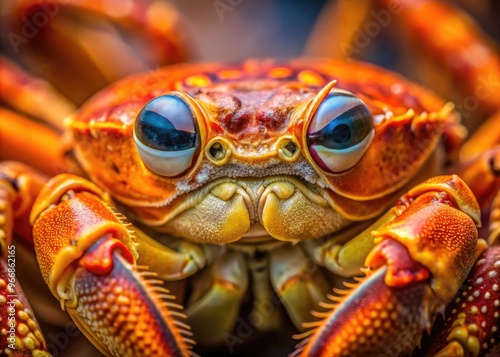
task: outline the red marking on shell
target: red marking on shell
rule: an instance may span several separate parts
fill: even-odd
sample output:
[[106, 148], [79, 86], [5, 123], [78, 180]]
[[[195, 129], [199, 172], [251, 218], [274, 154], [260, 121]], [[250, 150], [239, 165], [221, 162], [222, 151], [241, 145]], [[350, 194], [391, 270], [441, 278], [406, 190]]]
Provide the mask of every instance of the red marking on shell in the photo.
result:
[[80, 263], [85, 269], [95, 274], [100, 275], [109, 274], [113, 267], [113, 253], [116, 249], [125, 259], [131, 263], [135, 261], [129, 250], [125, 247], [123, 243], [116, 239], [112, 239], [109, 234], [108, 237], [103, 241], [97, 242], [95, 248], [94, 247], [81, 258]]
[[367, 265], [369, 266], [387, 264], [388, 270], [385, 281], [388, 286], [395, 287], [403, 287], [409, 284], [426, 280], [430, 275], [429, 271], [421, 264], [413, 260], [405, 246], [399, 242], [390, 238], [384, 240], [371, 251], [367, 260]]

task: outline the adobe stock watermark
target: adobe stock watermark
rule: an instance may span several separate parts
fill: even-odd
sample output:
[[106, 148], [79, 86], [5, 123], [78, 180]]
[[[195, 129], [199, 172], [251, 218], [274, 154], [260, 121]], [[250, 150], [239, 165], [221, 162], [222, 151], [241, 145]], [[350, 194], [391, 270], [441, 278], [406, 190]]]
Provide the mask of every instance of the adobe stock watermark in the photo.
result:
[[460, 114], [464, 118], [469, 118], [472, 113], [478, 110], [482, 102], [487, 100], [494, 95], [498, 95], [500, 86], [500, 78], [492, 76], [491, 72], [487, 77], [481, 75], [478, 78], [479, 83], [476, 87], [473, 94], [466, 96], [461, 102], [456, 104], [456, 109]]
[[16, 338], [16, 306], [18, 302], [18, 296], [16, 292], [16, 274], [15, 276], [16, 268], [16, 264], [15, 255], [16, 253], [14, 244], [7, 247], [7, 277], [8, 275], [7, 287], [8, 295], [6, 296], [7, 300], [6, 303], [8, 307], [7, 310], [8, 329], [5, 337], [7, 340], [7, 347], [11, 350], [15, 350]]
[[20, 20], [22, 24], [20, 27], [19, 32], [9, 32], [6, 36], [15, 53], [18, 54], [20, 50], [20, 45], [25, 45], [39, 33], [40, 29], [48, 25], [49, 21], [59, 13], [60, 7], [58, 1], [45, 1], [39, 4], [39, 9], [31, 14], [30, 18], [24, 17]]
[[229, 12], [233, 12], [235, 8], [241, 4], [245, 0], [213, 0], [212, 4], [221, 22], [222, 20], [223, 22], [226, 13]]
[[372, 9], [369, 13], [369, 15], [372, 19], [365, 22], [362, 28], [357, 27], [351, 43], [343, 42], [339, 45], [343, 54], [346, 59], [350, 58], [352, 54], [360, 54], [370, 43], [373, 39], [381, 33], [382, 29], [386, 27], [391, 23], [393, 16], [398, 14], [404, 9], [398, 0], [394, 0], [388, 3], [387, 8], [376, 11]]
[[62, 328], [59, 332], [55, 333], [49, 332], [46, 336], [47, 347], [47, 351], [54, 357], [59, 356], [61, 352], [65, 350], [69, 346], [71, 339], [83, 333], [79, 329], [74, 322], [70, 321], [65, 326], [63, 331]]

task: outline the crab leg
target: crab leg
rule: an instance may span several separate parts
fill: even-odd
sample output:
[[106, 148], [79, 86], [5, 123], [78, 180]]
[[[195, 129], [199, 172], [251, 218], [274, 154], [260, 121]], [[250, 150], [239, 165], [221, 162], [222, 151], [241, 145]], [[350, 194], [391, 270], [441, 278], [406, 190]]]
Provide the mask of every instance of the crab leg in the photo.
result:
[[303, 245], [307, 250], [316, 263], [326, 268], [337, 275], [348, 277], [361, 274], [361, 270], [364, 266], [364, 262], [367, 256], [374, 246], [372, 231], [381, 227], [392, 221], [397, 217], [398, 207], [393, 207], [373, 224], [350, 240], [343, 244], [338, 243], [343, 240], [342, 237], [336, 237], [322, 244], [318, 244], [312, 241], [306, 241]]
[[157, 273], [159, 278], [163, 280], [172, 281], [186, 278], [197, 272], [205, 266], [207, 262], [207, 254], [200, 246], [187, 242], [181, 242], [177, 248], [178, 251], [166, 247], [138, 229], [134, 227], [134, 235], [140, 243], [136, 248], [140, 258], [139, 263], [147, 267], [151, 270]]
[[[220, 344], [228, 335], [233, 329], [236, 323], [242, 300], [247, 291], [249, 282], [246, 264], [243, 254], [235, 252], [227, 252], [216, 259], [210, 269], [206, 274], [199, 277], [192, 296], [191, 295], [189, 306], [186, 310], [186, 314], [199, 343], [207, 346]], [[208, 286], [201, 286], [205, 283], [211, 284]]]
[[[428, 57], [432, 57], [439, 66], [441, 74], [451, 71], [454, 82], [461, 85], [455, 87], [465, 88], [466, 93], [473, 99], [469, 102], [468, 98], [463, 99], [457, 107], [466, 120], [472, 111], [478, 110], [477, 103], [484, 114], [490, 114], [500, 107], [499, 85], [500, 75], [500, 59], [497, 52], [492, 43], [470, 18], [453, 5], [443, 1], [427, 0], [400, 0], [396, 1], [378, 0], [386, 7], [397, 7], [400, 27], [408, 32], [410, 36]], [[436, 83], [436, 75], [431, 78]], [[476, 109], [470, 110], [471, 106]]]
[[38, 356], [43, 357], [51, 355], [47, 352], [47, 346], [36, 319], [20, 285], [13, 272], [15, 259], [15, 246], [10, 245], [9, 254], [7, 260], [0, 258], [0, 317], [1, 321], [0, 328], [2, 332], [0, 343], [0, 350], [2, 355], [14, 354], [17, 356]]
[[466, 161], [478, 156], [482, 153], [500, 145], [500, 111], [497, 111], [492, 115], [482, 124], [464, 144], [460, 151], [460, 157], [461, 161]]
[[13, 160], [23, 162], [40, 171], [46, 174], [52, 175], [58, 173], [63, 169], [67, 168], [67, 164], [63, 160], [59, 146], [60, 139], [54, 131], [45, 126], [16, 113], [0, 107], [0, 161], [7, 160]]
[[[121, 356], [155, 355], [170, 356], [186, 356], [190, 354], [190, 344], [195, 342], [184, 336], [191, 334], [187, 325], [181, 321], [185, 316], [176, 310], [183, 307], [168, 301], [175, 298], [160, 286], [161, 281], [152, 279], [155, 274], [137, 266], [138, 253], [135, 247], [134, 233], [128, 229], [129, 225], [106, 203], [107, 197], [97, 186], [79, 177], [71, 175], [61, 175], [50, 180], [40, 193], [31, 213], [35, 249], [43, 276], [53, 295], [60, 300], [62, 308], [67, 310], [75, 322], [91, 341], [106, 355]], [[165, 254], [167, 264], [172, 260]]]
[[325, 320], [304, 324], [313, 329], [301, 335], [307, 338], [299, 345], [294, 355], [313, 356], [339, 356], [347, 351], [350, 356], [376, 355], [380, 353], [399, 354], [409, 353], [419, 343], [423, 330], [430, 328], [436, 316], [453, 297], [465, 279], [474, 262], [478, 250], [483, 250], [486, 243], [478, 239], [476, 226], [479, 222], [479, 208], [471, 192], [457, 176], [443, 176], [430, 179], [411, 190], [398, 201], [397, 206], [406, 207], [397, 218], [372, 233], [375, 238], [376, 245], [367, 258], [365, 264], [372, 269], [358, 284], [346, 284], [352, 291], [337, 290], [338, 296], [330, 296], [334, 303], [323, 305], [333, 310], [313, 314]]
[[[184, 46], [185, 34], [181, 25], [181, 16], [173, 7], [163, 2], [131, 0], [119, 11], [105, 1], [79, 0], [54, 1], [49, 0], [23, 0], [12, 2], [5, 6], [4, 25], [9, 33], [7, 37], [16, 55], [35, 68], [71, 100], [79, 104], [104, 86], [128, 75], [161, 66], [186, 60], [188, 53]], [[25, 24], [30, 24], [35, 34], [27, 39], [23, 34]], [[43, 25], [34, 25], [39, 23], [40, 19], [44, 19]], [[114, 62], [113, 58], [121, 58]]]
[[500, 245], [500, 189], [496, 194], [491, 206], [489, 229], [490, 234], [489, 235], [488, 241], [490, 245]]
[[460, 165], [456, 171], [463, 180], [464, 180], [474, 193], [482, 208], [489, 208], [492, 199], [500, 188], [500, 111], [493, 115], [484, 123], [465, 144], [460, 152]]
[[[5, 241], [8, 245], [12, 241], [13, 230], [29, 244], [32, 244], [32, 234], [29, 219], [30, 212], [38, 194], [47, 181], [49, 177], [21, 163], [10, 161], [5, 161], [0, 163], [0, 188], [2, 189], [4, 202], [2, 206], [6, 211], [2, 214], [5, 218], [0, 236], [5, 237]], [[5, 251], [5, 246], [2, 246], [2, 251]]]
[[483, 209], [487, 209], [496, 193], [500, 187], [500, 145], [483, 152], [476, 157], [462, 164], [457, 171], [457, 173], [467, 184], [471, 189]]
[[270, 270], [271, 280], [274, 289], [277, 293], [287, 310], [288, 315], [296, 327], [300, 328], [302, 323], [310, 317], [310, 310], [318, 308], [318, 303], [328, 291], [328, 282], [319, 270], [313, 261], [307, 259], [307, 256], [298, 247], [288, 246], [276, 250], [271, 253], [270, 262]]
[[[348, 58], [359, 53], [360, 51], [353, 42], [354, 37], [367, 16], [371, 7], [371, 0], [352, 1], [341, 0], [339, 1], [326, 3], [322, 11], [310, 37], [306, 50], [306, 55], [316, 57], [341, 58]], [[328, 33], [328, 37], [324, 36]]]
[[31, 234], [27, 220], [31, 206], [39, 190], [45, 181], [44, 177], [22, 165], [12, 162], [0, 164], [0, 246], [2, 254], [0, 258], [0, 328], [2, 332], [0, 342], [0, 350], [2, 355], [13, 354], [17, 356], [49, 356], [46, 343], [30, 306], [16, 276], [16, 246], [12, 242], [14, 226], [19, 234], [25, 237], [29, 243]]
[[[0, 56], [0, 83], [2, 87], [2, 91], [0, 91], [0, 99], [12, 107], [29, 115], [49, 123], [52, 127], [61, 131], [63, 130], [63, 119], [76, 110], [76, 107], [53, 87], [50, 83], [40, 78], [34, 77], [23, 70], [5, 57]], [[47, 145], [47, 150], [52, 149]], [[15, 133], [19, 135], [20, 131]]]

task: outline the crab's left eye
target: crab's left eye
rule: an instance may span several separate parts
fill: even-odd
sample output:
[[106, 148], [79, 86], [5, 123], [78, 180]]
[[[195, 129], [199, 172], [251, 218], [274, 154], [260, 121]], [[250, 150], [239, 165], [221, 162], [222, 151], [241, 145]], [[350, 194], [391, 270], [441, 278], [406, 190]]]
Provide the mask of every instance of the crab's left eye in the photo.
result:
[[317, 109], [309, 125], [307, 132], [307, 142], [309, 151], [313, 159], [322, 170], [332, 173], [342, 172], [352, 167], [359, 161], [373, 139], [374, 133], [373, 119], [370, 111], [362, 101], [351, 93], [340, 90], [336, 90], [329, 93]]
[[134, 130], [134, 140], [140, 156], [147, 167], [154, 172], [160, 175], [170, 177], [177, 176], [191, 167], [193, 161], [199, 145], [199, 134], [194, 115], [188, 103], [177, 95], [168, 94], [153, 99], [143, 107], [136, 120]]

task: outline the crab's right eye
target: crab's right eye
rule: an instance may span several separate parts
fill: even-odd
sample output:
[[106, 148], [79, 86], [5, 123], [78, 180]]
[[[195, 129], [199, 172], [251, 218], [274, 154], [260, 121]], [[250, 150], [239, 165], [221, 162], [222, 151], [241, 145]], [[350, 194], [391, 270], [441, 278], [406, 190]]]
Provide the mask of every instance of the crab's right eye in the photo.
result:
[[200, 144], [199, 132], [193, 111], [188, 103], [180, 97], [173, 94], [168, 94], [153, 99], [145, 105], [138, 115], [135, 123], [134, 134], [134, 140], [140, 156], [146, 166], [154, 172], [160, 175], [170, 177], [178, 176], [190, 168], [194, 160], [197, 148]]
[[342, 90], [333, 90], [324, 99], [317, 109], [309, 124], [307, 131], [307, 142], [309, 151], [315, 163], [324, 171], [328, 173], [338, 173], [352, 168], [361, 158], [368, 148], [374, 136], [374, 126], [371, 112], [363, 102], [352, 93]]

